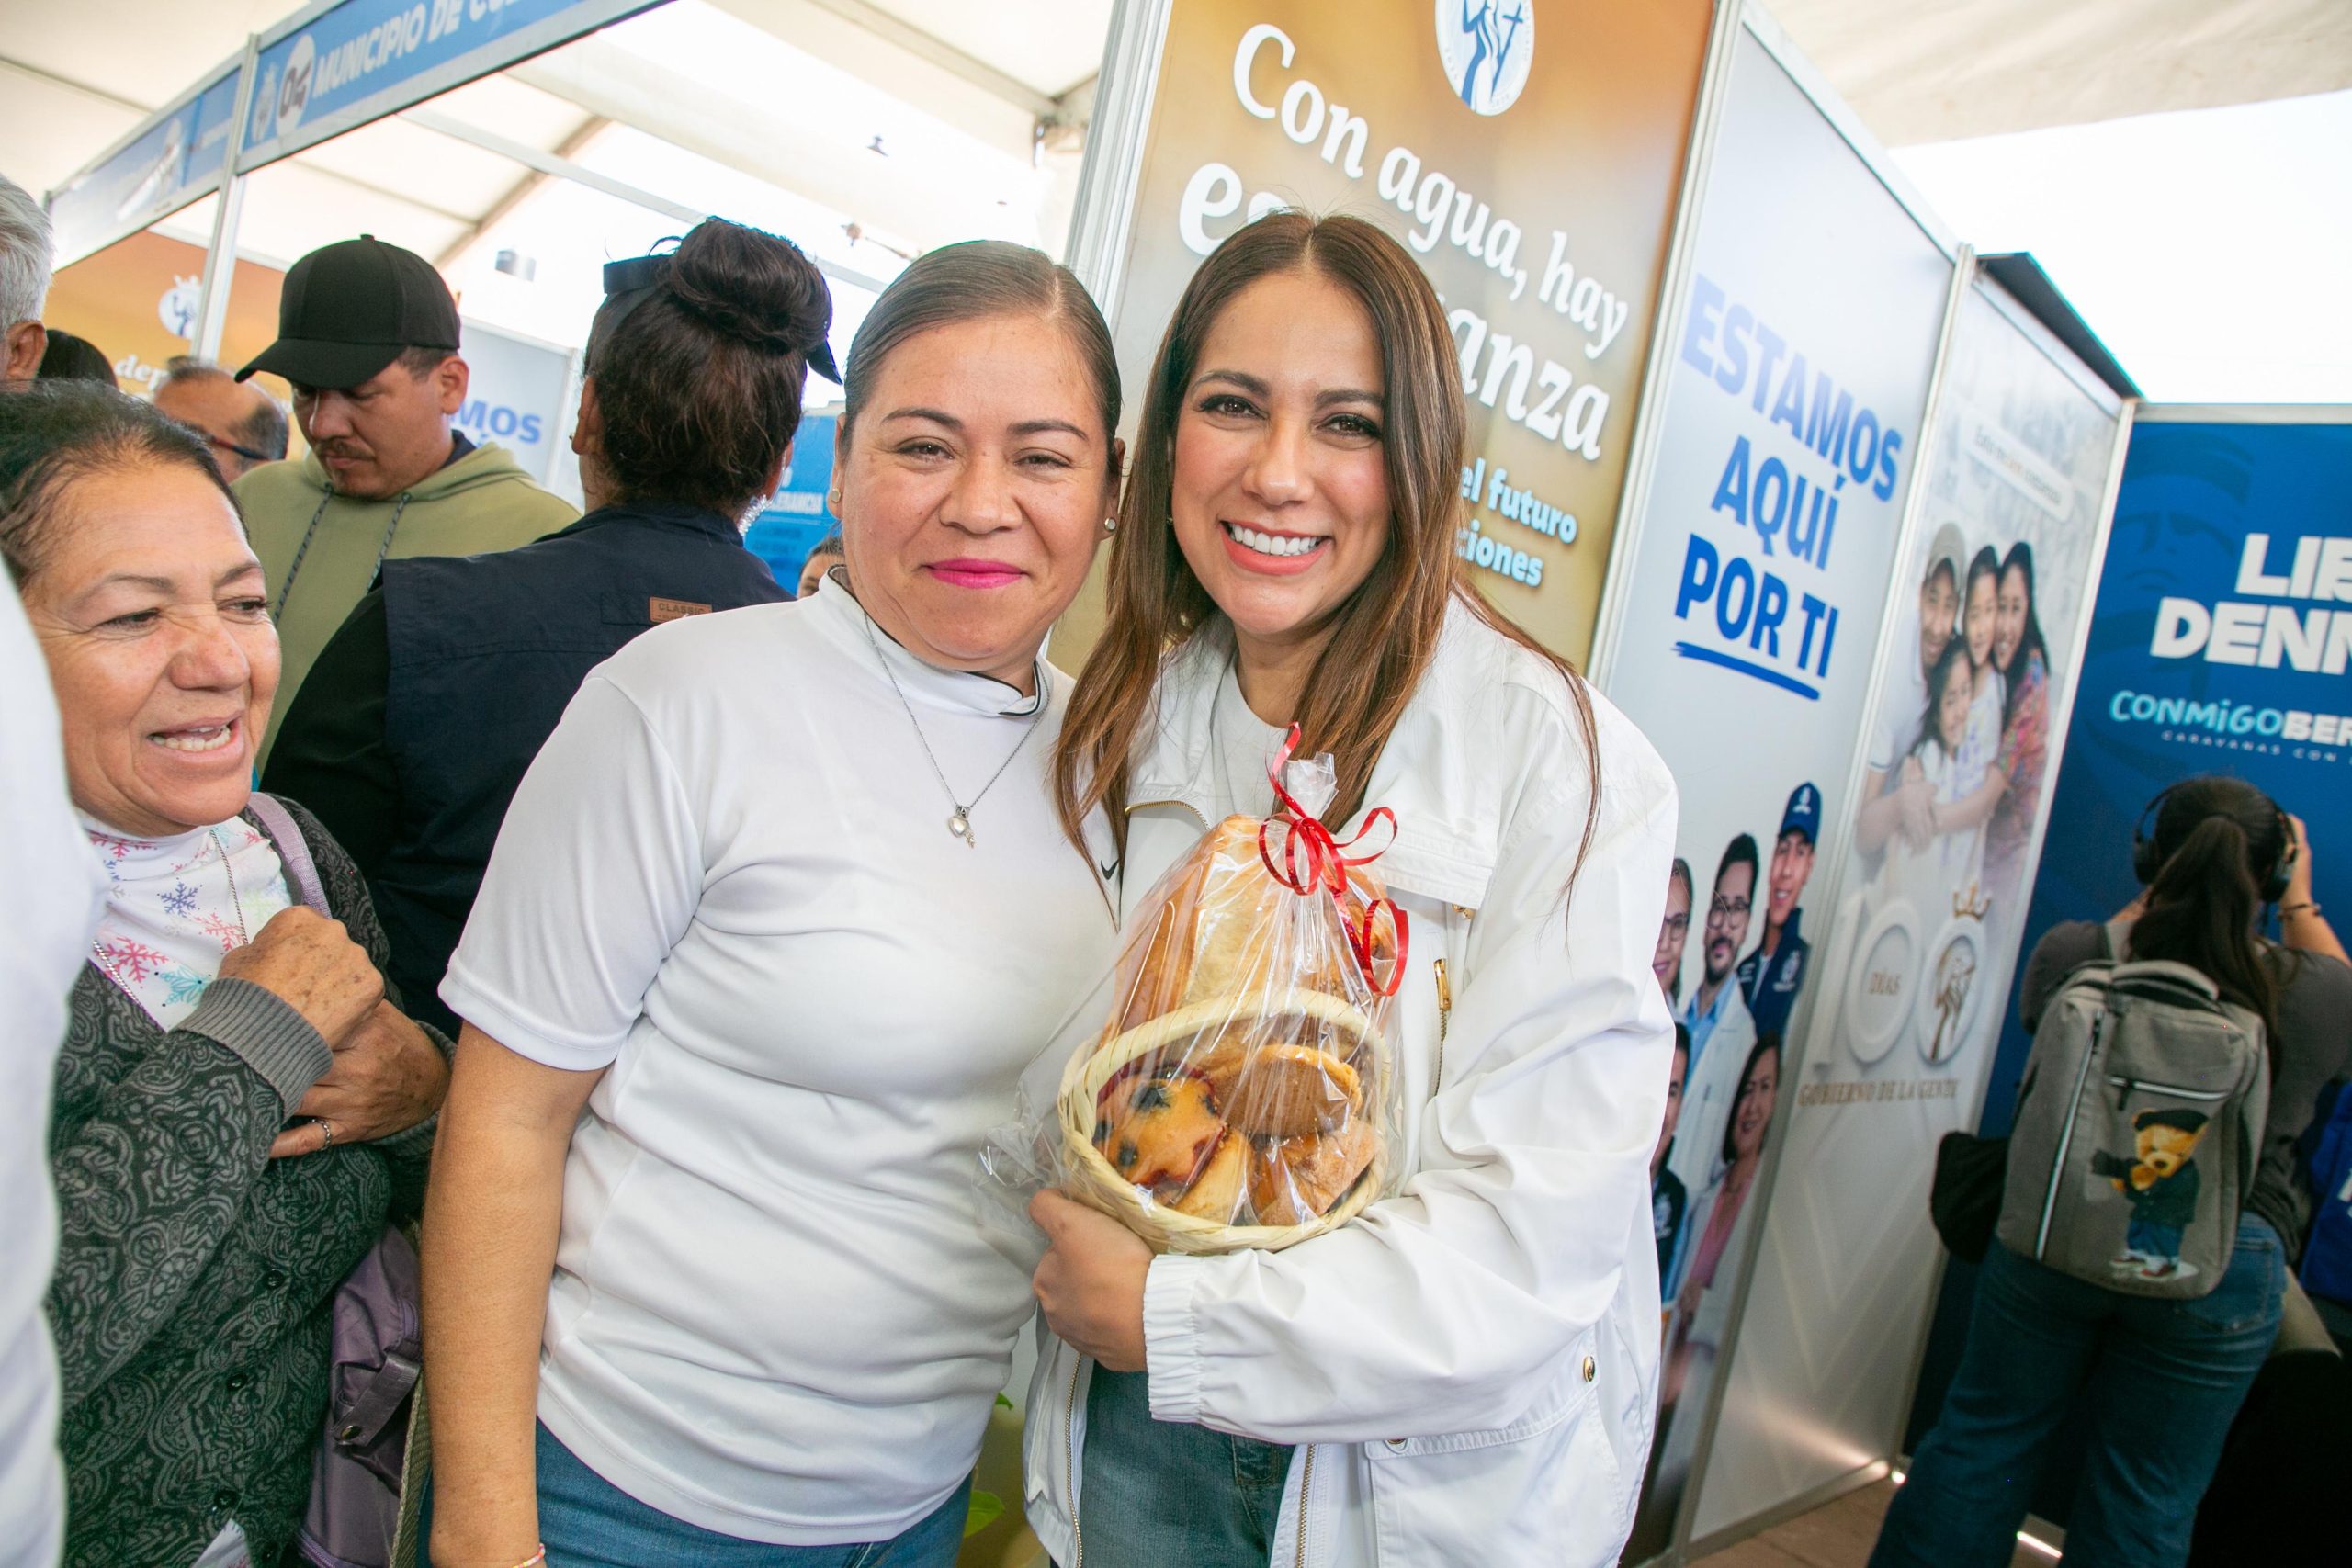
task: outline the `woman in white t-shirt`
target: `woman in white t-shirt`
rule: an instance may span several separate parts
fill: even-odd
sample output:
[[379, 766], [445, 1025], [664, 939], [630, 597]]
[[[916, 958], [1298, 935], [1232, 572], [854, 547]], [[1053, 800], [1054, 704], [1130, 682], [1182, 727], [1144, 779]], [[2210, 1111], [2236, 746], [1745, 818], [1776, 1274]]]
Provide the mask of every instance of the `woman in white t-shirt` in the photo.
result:
[[426, 1321], [436, 1463], [433, 1559], [444, 1568], [691, 1562], [766, 1568], [947, 1564], [961, 1540], [968, 1474], [1029, 1303], [1024, 1268], [974, 1224], [969, 1186], [984, 1131], [1012, 1115], [1015, 1078], [1114, 949], [1114, 919], [1095, 867], [1064, 837], [1046, 781], [1069, 685], [1040, 659], [1042, 637], [1083, 581], [1116, 498], [1118, 387], [1108, 331], [1072, 275], [1033, 250], [989, 242], [929, 252], [884, 291], [850, 351], [832, 494], [848, 556], [811, 599], [678, 620], [650, 631], [592, 673], [521, 785], [441, 994], [467, 1022], [438, 1148], [426, 1235]]

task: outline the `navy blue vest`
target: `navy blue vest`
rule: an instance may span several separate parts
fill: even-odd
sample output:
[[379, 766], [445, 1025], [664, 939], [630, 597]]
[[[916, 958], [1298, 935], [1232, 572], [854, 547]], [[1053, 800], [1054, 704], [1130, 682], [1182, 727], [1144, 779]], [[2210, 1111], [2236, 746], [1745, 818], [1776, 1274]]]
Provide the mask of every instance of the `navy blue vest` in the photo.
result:
[[387, 560], [381, 570], [390, 662], [384, 728], [402, 801], [397, 832], [369, 887], [393, 953], [390, 970], [413, 1012], [456, 1033], [457, 1021], [438, 1000], [437, 987], [478, 892], [496, 835], [524, 773], [588, 673], [640, 633], [667, 619], [790, 599], [765, 563], [746, 550], [733, 521], [699, 508], [667, 502], [630, 502], [598, 509], [559, 533], [518, 549], [473, 557]]

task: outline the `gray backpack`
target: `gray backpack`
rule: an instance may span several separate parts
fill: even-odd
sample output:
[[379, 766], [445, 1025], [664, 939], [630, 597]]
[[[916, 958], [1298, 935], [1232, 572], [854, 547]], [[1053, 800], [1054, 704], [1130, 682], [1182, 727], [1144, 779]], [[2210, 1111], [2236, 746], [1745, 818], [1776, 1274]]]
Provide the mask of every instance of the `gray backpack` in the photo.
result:
[[[2011, 1252], [2103, 1288], [2135, 1296], [2184, 1299], [2204, 1296], [2217, 1285], [2231, 1258], [2240, 1211], [2255, 1176], [2267, 1114], [2270, 1080], [2263, 1025], [2249, 1010], [2220, 999], [2211, 978], [2182, 964], [2108, 960], [2087, 963], [2072, 973], [2045, 1010], [2033, 1041], [2009, 1150], [1997, 1238]], [[2110, 953], [2120, 945], [2112, 926], [2106, 932]]]

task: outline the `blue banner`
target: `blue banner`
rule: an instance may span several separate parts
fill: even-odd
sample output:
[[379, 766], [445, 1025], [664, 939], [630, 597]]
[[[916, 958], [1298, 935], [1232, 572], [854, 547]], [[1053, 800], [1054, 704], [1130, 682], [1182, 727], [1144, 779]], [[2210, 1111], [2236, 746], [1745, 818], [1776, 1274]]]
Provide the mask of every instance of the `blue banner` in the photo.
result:
[[260, 53], [253, 113], [243, 141], [245, 166], [286, 155], [324, 136], [385, 115], [650, 6], [650, 0], [346, 0], [267, 45]]
[[833, 468], [838, 413], [804, 414], [776, 491], [766, 502], [745, 534], [745, 547], [768, 563], [779, 582], [793, 588], [813, 547], [841, 526], [826, 505]]
[[183, 102], [156, 118], [140, 134], [57, 193], [50, 207], [59, 266], [70, 264], [151, 224], [207, 194], [216, 186], [225, 164], [240, 76], [233, 64]]

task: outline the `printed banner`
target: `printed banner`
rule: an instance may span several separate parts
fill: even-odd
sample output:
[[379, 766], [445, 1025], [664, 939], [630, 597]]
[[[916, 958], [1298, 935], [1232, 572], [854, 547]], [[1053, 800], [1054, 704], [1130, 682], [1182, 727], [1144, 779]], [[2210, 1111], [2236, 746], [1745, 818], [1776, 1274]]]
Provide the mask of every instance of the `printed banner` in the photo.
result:
[[1666, 1340], [1660, 1422], [1627, 1560], [1641, 1562], [1667, 1549], [1729, 1341], [1731, 1299], [1762, 1207], [1752, 1188], [1783, 1089], [1783, 1032], [1812, 976], [1819, 932], [1805, 933], [1806, 895], [1823, 824], [1853, 808], [1843, 794], [1864, 704], [1953, 264], [1902, 207], [1763, 44], [1746, 31], [1738, 40], [1701, 213], [1688, 309], [1670, 358], [1661, 434], [1638, 536], [1608, 693], [1659, 748], [1681, 788], [1680, 841], [1656, 967], [1688, 1037], [1653, 1182]]
[[[2059, 921], [2111, 917], [2139, 894], [2129, 847], [2144, 806], [2165, 786], [2199, 773], [2225, 773], [2247, 779], [2307, 822], [2313, 846], [2314, 899], [2335, 912], [2352, 908], [2352, 421], [2344, 410], [2278, 411], [2267, 421], [2183, 422], [2174, 411], [2143, 407], [2133, 427], [2047, 834], [2021, 934], [2027, 948]], [[1973, 1292], [1973, 1272], [1955, 1269], [1948, 1278], [1912, 1416], [1915, 1434], [1933, 1421], [1956, 1359]], [[2029, 1044], [2009, 995], [1984, 1103], [1983, 1130], [2007, 1133]]]
[[1789, 1086], [1793, 1110], [1693, 1532], [1697, 1540], [1894, 1453], [1940, 1254], [1926, 1201], [1938, 1139], [1973, 1119], [2016, 961], [2023, 905], [2076, 675], [2071, 654], [2083, 621], [2117, 435], [2120, 408], [2052, 337], [1981, 276], [1962, 300], [1929, 449], [1920, 525], [1894, 581], [1903, 597], [1870, 730], [1853, 846], [1808, 1028], [1802, 1080]]
[[244, 168], [289, 154], [332, 133], [391, 112], [647, 7], [657, 0], [345, 0], [261, 50], [252, 112], [242, 142]]
[[[205, 254], [202, 247], [154, 232], [138, 232], [56, 272], [45, 312], [48, 323], [86, 338], [108, 356], [123, 391], [150, 395], [173, 357], [191, 354]], [[276, 336], [282, 271], [248, 260], [236, 263], [220, 350], [221, 362], [232, 369], [258, 355]], [[279, 378], [265, 375], [259, 382], [283, 403], [289, 390]]]
[[570, 437], [574, 411], [571, 398], [573, 352], [563, 347], [514, 335], [468, 319], [461, 331], [462, 355], [470, 371], [469, 389], [455, 423], [478, 444], [493, 441], [506, 448], [535, 480], [547, 483], [556, 446]]
[[62, 268], [198, 199], [216, 186], [226, 163], [240, 74], [234, 66], [154, 118], [139, 134], [99, 165], [84, 172], [52, 197], [50, 207], [58, 265]]
[[[1114, 325], [1125, 384], [1140, 389], [1173, 306], [1202, 257], [1249, 220], [1280, 206], [1361, 216], [1394, 231], [1421, 262], [1449, 308], [1471, 413], [1460, 552], [1490, 598], [1550, 646], [1580, 660], [1589, 651], [1710, 23], [1706, 0], [1659, 0], [1634, 7], [1601, 0], [1398, 0], [1341, 7], [1302, 0], [1185, 0], [1170, 17]], [[1057, 660], [1080, 657], [1099, 628], [1100, 595], [1092, 589], [1056, 635]]]
[[827, 503], [834, 465], [836, 434], [840, 415], [837, 408], [830, 412], [804, 412], [779, 485], [746, 531], [745, 547], [768, 563], [778, 581], [789, 590], [795, 586], [814, 547], [841, 527]]

